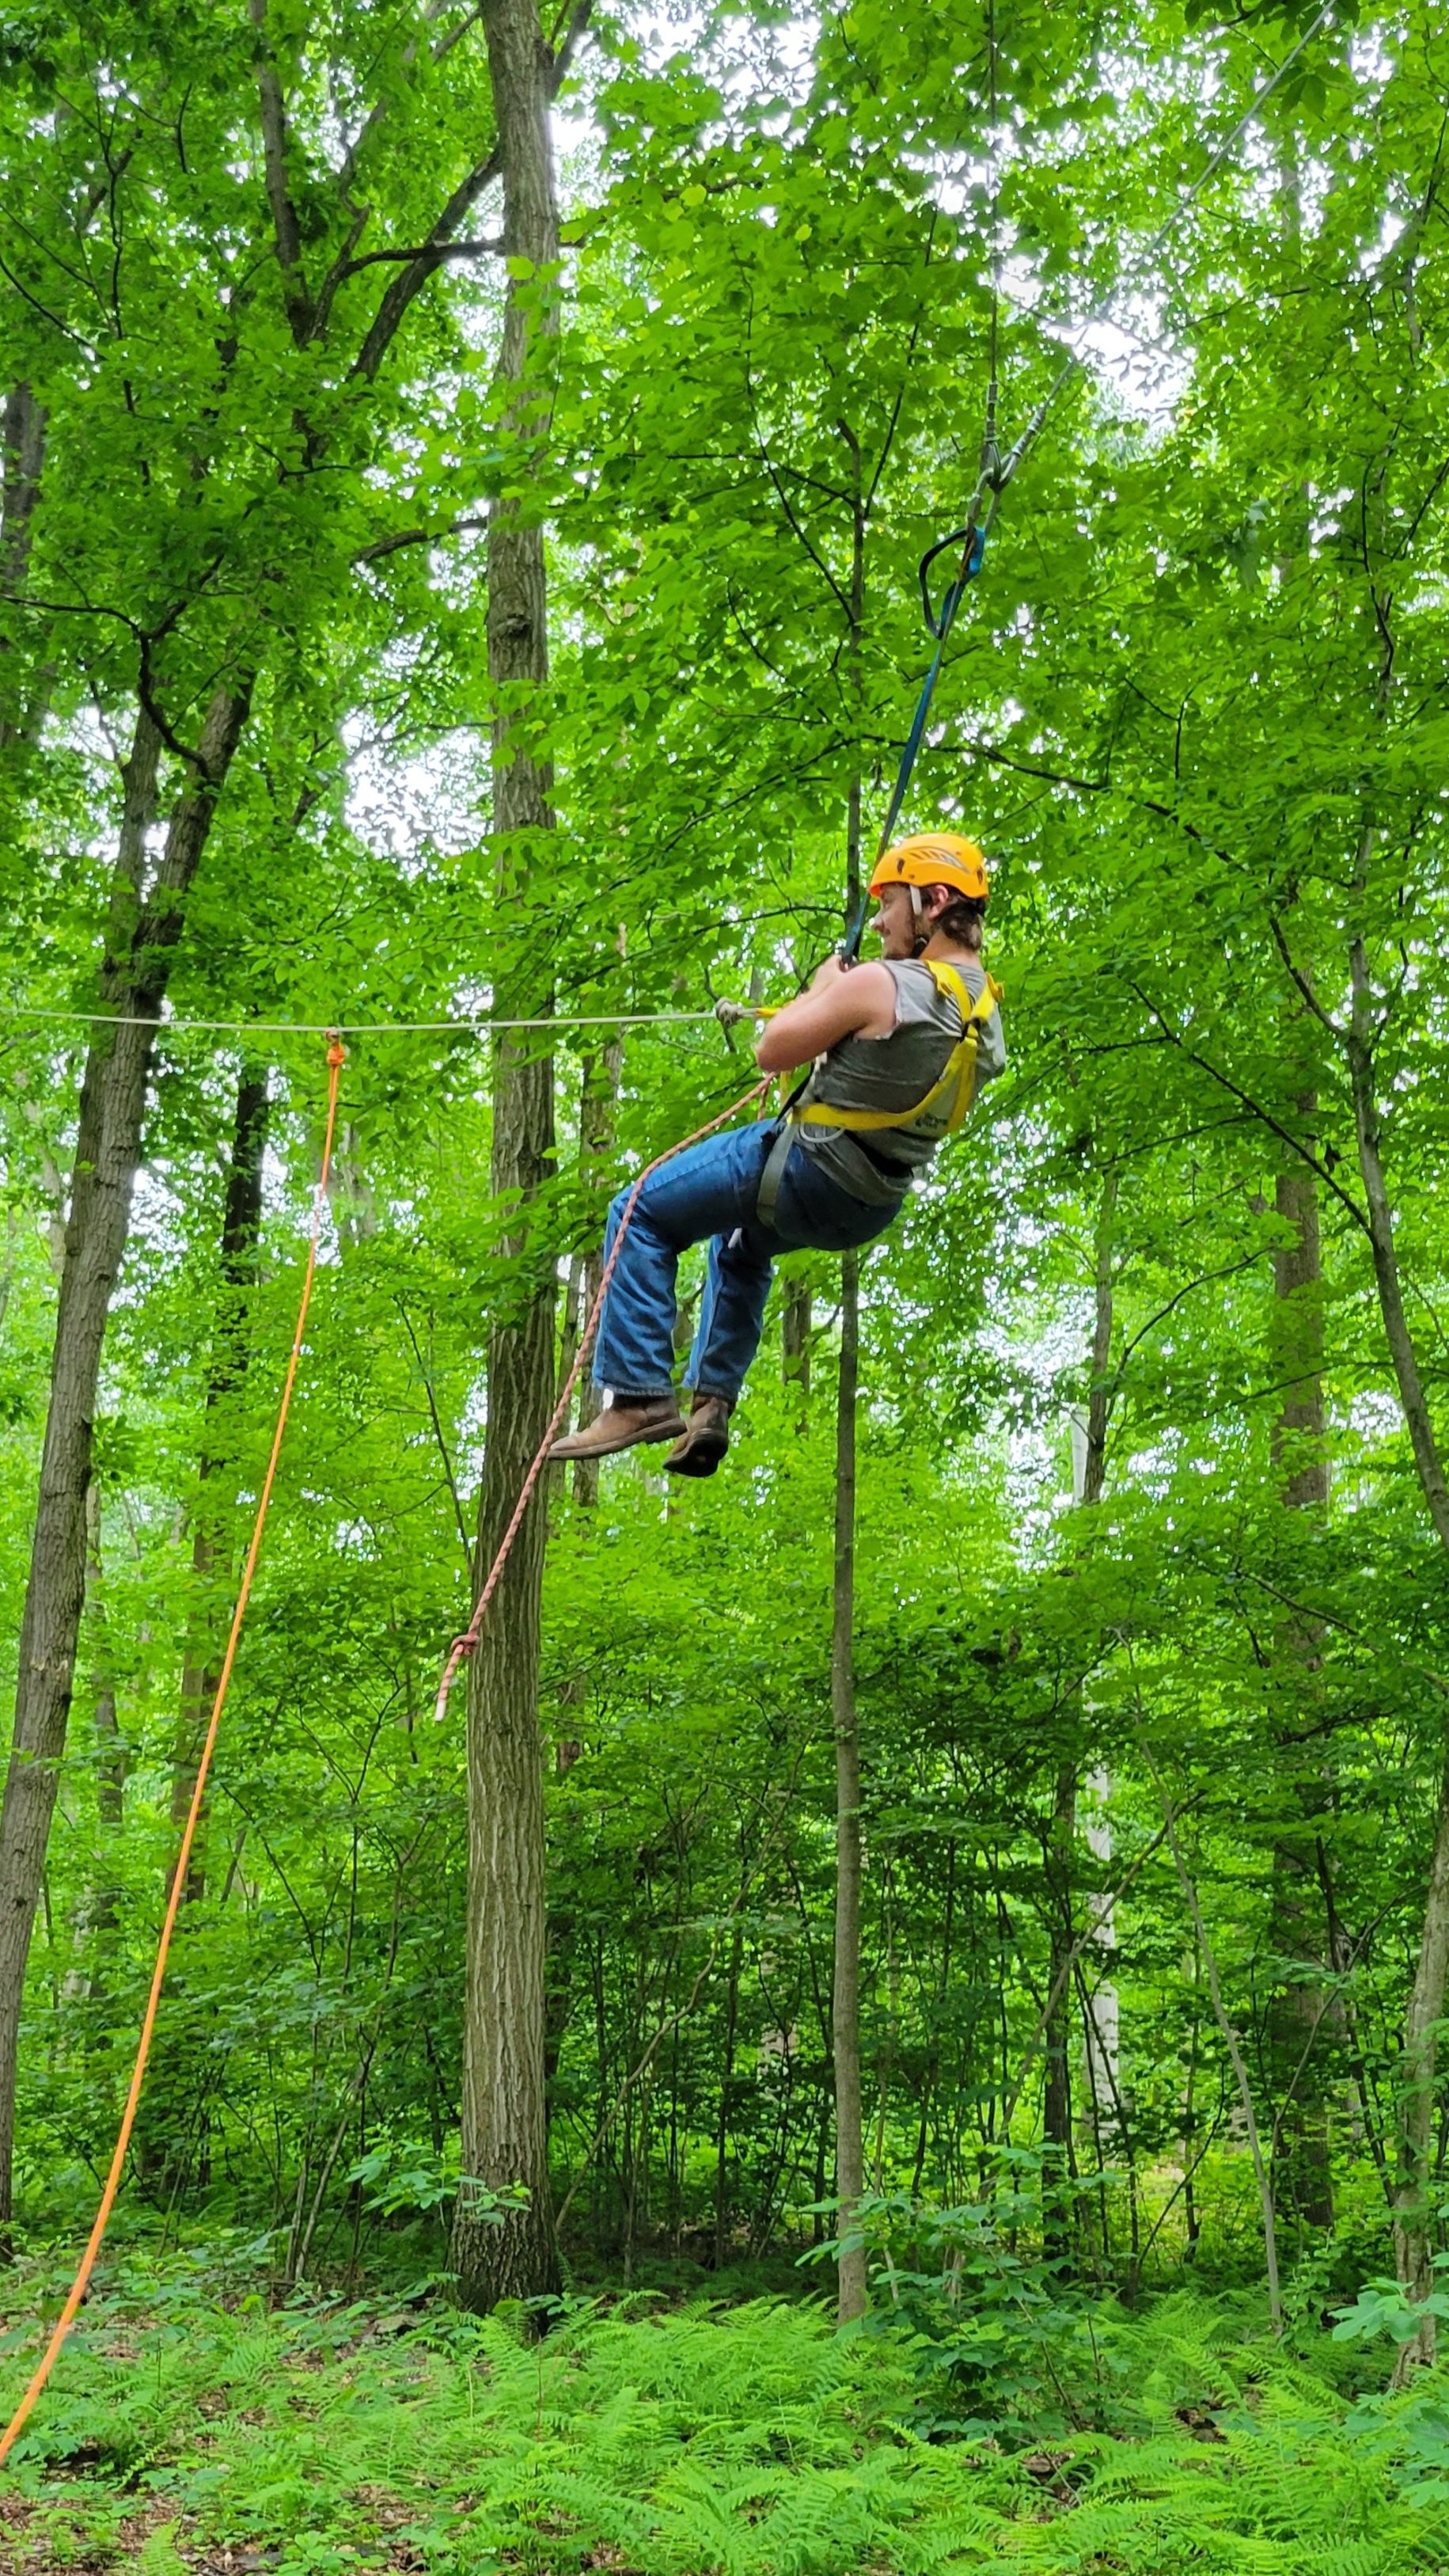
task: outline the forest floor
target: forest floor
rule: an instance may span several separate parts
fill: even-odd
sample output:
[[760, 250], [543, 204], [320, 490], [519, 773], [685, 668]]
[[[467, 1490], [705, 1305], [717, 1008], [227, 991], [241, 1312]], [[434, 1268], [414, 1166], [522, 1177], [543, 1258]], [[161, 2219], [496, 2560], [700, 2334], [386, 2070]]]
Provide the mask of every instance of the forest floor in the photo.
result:
[[[1056, 2350], [1000, 2344], [994, 2370], [976, 2347], [891, 2328], [843, 2341], [820, 2306], [776, 2299], [685, 2309], [639, 2300], [568, 2305], [545, 2341], [528, 2341], [517, 2319], [316, 2298], [274, 2309], [256, 2295], [227, 2300], [204, 2270], [175, 2267], [92, 2298], [0, 2486], [0, 2563], [7, 2575], [322, 2576], [355, 2569], [423, 2576], [906, 2576], [983, 2567], [1145, 2576], [1218, 2568], [1280, 2576], [1368, 2576], [1449, 2570], [1449, 2386], [1435, 2374], [1397, 2401], [1346, 2386], [1347, 2358], [1314, 2320], [1273, 2346], [1242, 2298], [1172, 2294], [1131, 2316], [1104, 2300]], [[14, 2403], [37, 2351], [36, 2286], [15, 2275], [0, 2343], [0, 2401]]]

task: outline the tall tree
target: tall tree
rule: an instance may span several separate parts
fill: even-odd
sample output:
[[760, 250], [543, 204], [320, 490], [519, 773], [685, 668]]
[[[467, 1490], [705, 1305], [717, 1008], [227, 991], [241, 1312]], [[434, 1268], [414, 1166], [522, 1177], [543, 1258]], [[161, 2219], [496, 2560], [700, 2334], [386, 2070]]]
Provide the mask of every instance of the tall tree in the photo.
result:
[[[223, 42], [185, 12], [109, 19], [100, 42], [90, 19], [60, 20], [44, 52], [27, 52], [5, 109], [6, 152], [31, 171], [44, 134], [43, 227], [18, 218], [5, 238], [5, 260], [24, 288], [6, 320], [14, 345], [0, 379], [31, 388], [6, 465], [16, 510], [5, 633], [35, 633], [38, 618], [69, 638], [66, 693], [92, 692], [127, 734], [117, 846], [99, 942], [87, 922], [75, 945], [103, 951], [84, 998], [112, 1016], [95, 1030], [86, 1059], [0, 1838], [0, 2226], [9, 2216], [16, 2057], [26, 1962], [65, 1737], [84, 1584], [84, 1507], [106, 1322], [128, 1239], [156, 1033], [248, 723], [264, 707], [273, 751], [289, 752], [310, 718], [336, 730], [338, 663], [387, 650], [375, 566], [455, 524], [449, 476], [378, 474], [400, 399], [384, 365], [415, 300], [456, 255], [469, 211], [497, 171], [491, 134], [480, 148], [480, 87], [464, 44], [474, 12], [442, 28], [424, 4], [395, 52], [361, 29], [348, 73], [305, 32], [277, 32], [263, 0], [250, 0], [250, 25]], [[196, 156], [216, 194], [207, 224], [195, 220]], [[358, 119], [339, 156], [335, 100], [345, 92]], [[91, 258], [93, 225], [108, 224], [108, 257]], [[359, 254], [370, 222], [396, 238]], [[150, 824], [166, 812], [164, 850], [152, 858]]]
[[[228, 1563], [227, 1535], [232, 1496], [217, 1491], [234, 1454], [226, 1419], [244, 1385], [249, 1356], [246, 1305], [257, 1276], [263, 1200], [263, 1164], [270, 1108], [267, 1074], [253, 1065], [244, 1065], [238, 1080], [219, 1246], [219, 1295], [198, 1462], [191, 1565], [194, 1598], [183, 1665], [171, 1791], [171, 1821], [179, 1830], [189, 1810], [207, 1718], [218, 1686], [220, 1641], [216, 1595], [219, 1574]], [[184, 1893], [187, 1904], [198, 1901], [205, 1887], [205, 1853], [199, 1840], [194, 1844]]]
[[861, 2032], [861, 1925], [863, 1858], [860, 1739], [855, 1674], [855, 1597], [856, 1429], [859, 1362], [859, 1253], [842, 1255], [840, 1344], [837, 1381], [835, 1494], [830, 1675], [836, 1786], [836, 1867], [831, 2029], [835, 2107], [837, 2228], [843, 2244], [838, 2258], [838, 2313], [843, 2324], [863, 2315], [868, 2300], [864, 2244], [854, 2237], [855, 2213], [865, 2188]]
[[[462, 2184], [453, 2229], [453, 2257], [463, 2299], [475, 2307], [552, 2292], [558, 2281], [547, 2159], [544, 1816], [538, 1693], [540, 1600], [547, 1518], [535, 1507], [516, 1541], [468, 1675], [469, 1886], [462, 2114]], [[548, 109], [553, 63], [534, 0], [484, 0], [483, 14], [498, 131], [508, 275], [499, 377], [516, 458], [509, 494], [492, 502], [488, 532], [488, 657], [492, 699], [492, 791], [499, 908], [515, 906], [529, 877], [549, 870], [552, 771], [538, 747], [539, 699], [549, 672], [544, 527], [521, 493], [549, 436], [560, 236]], [[489, 1566], [548, 1420], [554, 1391], [556, 1286], [551, 1253], [529, 1244], [525, 1214], [547, 1178], [553, 1138], [552, 1061], [525, 1039], [501, 1038], [494, 1059], [492, 1189], [514, 1209], [505, 1255], [524, 1272], [515, 1310], [493, 1327], [488, 1346], [488, 1429], [480, 1500], [477, 1563]], [[551, 998], [535, 957], [527, 959], [498, 994], [505, 1014], [540, 1017]], [[523, 2192], [501, 2219], [477, 2192]]]
[[[1075, 1748], [1057, 1769], [1047, 1852], [1046, 1880], [1051, 1906], [1048, 1997], [1044, 2035], [1043, 2140], [1056, 2153], [1058, 2182], [1075, 2173], [1069, 2035], [1072, 2024], [1072, 1973], [1078, 1951], [1074, 1911], [1075, 1856], [1080, 1760]], [[1086, 1409], [1072, 1415], [1073, 1500], [1083, 1513], [1093, 1513], [1102, 1496], [1114, 1392], [1110, 1371], [1114, 1314], [1114, 1269], [1119, 1173], [1110, 1166], [1102, 1181], [1092, 1245], [1093, 1324]], [[1069, 2242], [1065, 2197], [1051, 2209], [1047, 2227], [1058, 2251]], [[1088, 2080], [1095, 2101], [1098, 2051], [1091, 2026], [1087, 2033]]]

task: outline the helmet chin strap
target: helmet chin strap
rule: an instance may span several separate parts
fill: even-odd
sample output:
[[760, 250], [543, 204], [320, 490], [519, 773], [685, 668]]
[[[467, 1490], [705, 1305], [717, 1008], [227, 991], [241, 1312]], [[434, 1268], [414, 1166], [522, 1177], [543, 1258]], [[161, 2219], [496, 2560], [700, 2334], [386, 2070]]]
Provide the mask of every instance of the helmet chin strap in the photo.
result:
[[915, 930], [911, 952], [913, 957], [920, 957], [928, 944], [930, 933], [929, 923], [923, 928], [923, 907], [919, 889], [915, 883], [910, 883], [908, 887]]

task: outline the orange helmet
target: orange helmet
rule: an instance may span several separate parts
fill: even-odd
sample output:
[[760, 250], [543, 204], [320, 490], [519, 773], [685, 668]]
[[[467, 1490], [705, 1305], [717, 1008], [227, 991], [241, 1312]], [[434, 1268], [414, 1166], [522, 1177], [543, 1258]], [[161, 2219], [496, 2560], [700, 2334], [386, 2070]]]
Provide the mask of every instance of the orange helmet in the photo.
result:
[[949, 886], [959, 894], [985, 906], [988, 895], [988, 883], [982, 850], [971, 839], [949, 832], [915, 834], [897, 842], [882, 854], [874, 870], [868, 891], [873, 898], [893, 884], [903, 883], [917, 888], [937, 884]]

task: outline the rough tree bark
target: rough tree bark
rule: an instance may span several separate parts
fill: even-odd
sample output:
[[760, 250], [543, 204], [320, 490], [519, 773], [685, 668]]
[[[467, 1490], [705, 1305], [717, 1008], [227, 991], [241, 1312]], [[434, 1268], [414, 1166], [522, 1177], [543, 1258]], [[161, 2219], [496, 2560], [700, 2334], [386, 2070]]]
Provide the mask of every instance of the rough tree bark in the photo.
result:
[[[547, 2164], [545, 2061], [545, 1854], [538, 1686], [540, 1602], [547, 1517], [536, 1507], [518, 1537], [468, 1675], [469, 1880], [460, 2192], [453, 2230], [453, 2262], [464, 2304], [484, 2310], [501, 2298], [545, 2296], [559, 2286]], [[523, 441], [542, 441], [548, 430], [547, 340], [557, 332], [556, 314], [537, 274], [558, 262], [558, 226], [548, 108], [551, 64], [534, 0], [482, 0], [497, 125], [509, 274], [499, 377], [512, 390], [511, 429]], [[495, 702], [492, 736], [493, 815], [503, 887], [535, 854], [517, 837], [551, 830], [551, 771], [526, 748], [518, 710], [548, 678], [544, 533], [513, 497], [491, 505], [488, 538], [488, 657]], [[488, 1427], [479, 1516], [478, 1565], [489, 1564], [552, 1408], [556, 1287], [551, 1263], [541, 1261], [535, 1282], [489, 1335]], [[502, 1039], [495, 1062], [491, 1186], [524, 1211], [546, 1179], [553, 1136], [552, 1062]], [[478, 2199], [479, 2187], [492, 2192], [522, 2186], [526, 2200], [498, 2221]], [[548, 1000], [532, 982], [507, 998], [535, 1017]], [[505, 1252], [516, 1260], [527, 1239], [521, 1222]]]
[[[93, 1479], [86, 1494], [85, 1614], [89, 1631], [89, 1659], [94, 1685], [94, 1751], [97, 1817], [103, 1829], [95, 1879], [80, 1903], [76, 1916], [77, 1959], [67, 1981], [68, 1993], [99, 1998], [104, 1989], [105, 1949], [117, 1916], [117, 1887], [114, 1875], [124, 1817], [124, 1797], [130, 1757], [119, 1727], [116, 1684], [105, 1595], [99, 1482]], [[82, 1944], [89, 1944], [89, 1957], [82, 1957]]]
[[10, 2220], [18, 2034], [27, 1960], [70, 1708], [86, 1559], [85, 1500], [90, 1477], [96, 1389], [107, 1316], [127, 1238], [154, 1034], [190, 889], [248, 710], [249, 689], [225, 684], [213, 692], [191, 774], [177, 800], [153, 885], [143, 894], [144, 833], [155, 806], [160, 740], [147, 713], [140, 713], [124, 777], [124, 805], [101, 982], [103, 1007], [140, 1025], [95, 1028], [85, 1069], [30, 1565], [20, 1637], [14, 1734], [0, 1817], [0, 2227]]
[[[24, 590], [30, 558], [32, 531], [44, 462], [48, 416], [27, 381], [15, 386], [5, 403], [0, 436], [0, 596], [15, 597]], [[27, 687], [23, 659], [16, 673], [9, 638], [0, 637], [0, 754], [35, 736], [44, 707], [44, 687], [38, 694]]]
[[[193, 1602], [184, 1657], [171, 1789], [171, 1820], [179, 1834], [189, 1811], [201, 1745], [219, 1678], [219, 1644], [214, 1587], [228, 1556], [227, 1531], [233, 1497], [217, 1498], [217, 1483], [232, 1454], [225, 1430], [224, 1411], [241, 1386], [248, 1363], [246, 1304], [256, 1281], [262, 1207], [262, 1171], [270, 1105], [266, 1072], [249, 1067], [239, 1079], [220, 1242], [220, 1298], [206, 1392], [192, 1547]], [[205, 1856], [198, 1833], [183, 1893], [185, 1904], [198, 1902], [205, 1890]]]

